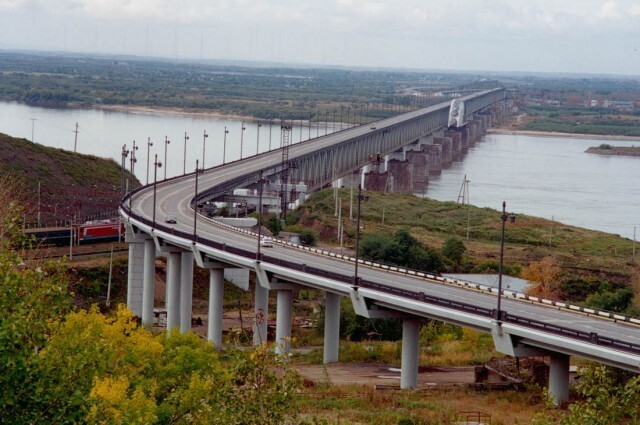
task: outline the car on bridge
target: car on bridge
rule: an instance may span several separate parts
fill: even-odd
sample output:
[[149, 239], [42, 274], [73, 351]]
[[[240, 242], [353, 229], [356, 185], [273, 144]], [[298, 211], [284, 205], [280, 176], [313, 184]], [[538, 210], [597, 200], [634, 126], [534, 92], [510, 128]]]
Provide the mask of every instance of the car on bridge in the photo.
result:
[[263, 247], [273, 247], [273, 239], [270, 237], [262, 237], [260, 241], [260, 246]]

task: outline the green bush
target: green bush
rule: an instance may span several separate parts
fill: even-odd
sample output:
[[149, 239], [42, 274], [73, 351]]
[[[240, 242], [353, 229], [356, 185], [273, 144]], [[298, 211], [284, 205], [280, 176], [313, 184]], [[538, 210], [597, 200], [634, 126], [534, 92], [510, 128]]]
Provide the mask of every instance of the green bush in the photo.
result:
[[311, 246], [315, 246], [316, 242], [316, 237], [315, 233], [311, 230], [307, 229], [303, 229], [303, 230], [299, 232], [299, 235], [301, 243], [305, 245]]
[[624, 288], [613, 292], [606, 291], [601, 293], [590, 295], [586, 301], [589, 306], [598, 309], [615, 312], [621, 312], [630, 307], [633, 296], [633, 291], [629, 288]]
[[441, 254], [452, 261], [456, 264], [460, 264], [462, 260], [463, 256], [466, 251], [464, 244], [459, 238], [455, 237], [450, 237], [445, 241], [443, 246], [441, 250]]

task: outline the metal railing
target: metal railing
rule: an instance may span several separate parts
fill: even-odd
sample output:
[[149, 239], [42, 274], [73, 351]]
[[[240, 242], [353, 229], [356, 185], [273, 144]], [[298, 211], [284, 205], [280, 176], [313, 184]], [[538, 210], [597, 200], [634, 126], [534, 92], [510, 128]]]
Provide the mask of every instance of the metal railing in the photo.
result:
[[[526, 318], [502, 311], [502, 322], [521, 326], [600, 346], [640, 355], [640, 345], [599, 335], [594, 332], [587, 332], [573, 329], [568, 327]], [[365, 288], [420, 302], [447, 308], [487, 318], [495, 318], [495, 310], [470, 304], [429, 295], [422, 292], [413, 291], [367, 280], [359, 280], [359, 286]], [[318, 277], [324, 278], [347, 284], [353, 283], [353, 276], [329, 271], [315, 267], [285, 260], [266, 255], [262, 255], [260, 260], [266, 263], [282, 267]], [[177, 230], [157, 223], [154, 228], [152, 221], [133, 213], [127, 204], [129, 194], [122, 200], [121, 209], [132, 218], [153, 228], [192, 242], [196, 242], [193, 234]], [[217, 250], [244, 258], [255, 259], [256, 252], [232, 246], [197, 236], [197, 243]]]

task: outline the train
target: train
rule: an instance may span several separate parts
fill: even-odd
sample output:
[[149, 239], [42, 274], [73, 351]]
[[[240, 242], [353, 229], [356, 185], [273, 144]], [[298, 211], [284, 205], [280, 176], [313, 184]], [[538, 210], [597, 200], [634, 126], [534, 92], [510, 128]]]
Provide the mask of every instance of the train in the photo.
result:
[[[124, 233], [125, 229], [124, 224], [113, 220], [107, 220], [103, 221], [93, 222], [64, 227], [41, 228], [25, 229], [24, 233], [27, 235], [32, 235], [38, 243], [61, 246], [63, 245], [89, 243], [113, 241], [124, 237]], [[73, 241], [69, 240], [73, 236]]]

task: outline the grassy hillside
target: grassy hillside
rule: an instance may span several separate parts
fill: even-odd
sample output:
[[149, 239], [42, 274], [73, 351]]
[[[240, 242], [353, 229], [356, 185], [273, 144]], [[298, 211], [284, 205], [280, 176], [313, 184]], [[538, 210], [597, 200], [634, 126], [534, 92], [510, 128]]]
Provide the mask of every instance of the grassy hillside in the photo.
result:
[[68, 220], [74, 216], [81, 217], [89, 217], [94, 215], [116, 210], [120, 198], [121, 176], [120, 166], [113, 160], [48, 147], [22, 139], [14, 138], [0, 133], [0, 173], [7, 174], [21, 183], [23, 191], [22, 195], [30, 209], [25, 218], [27, 223], [37, 222], [38, 186], [40, 182], [40, 207], [42, 224]]

